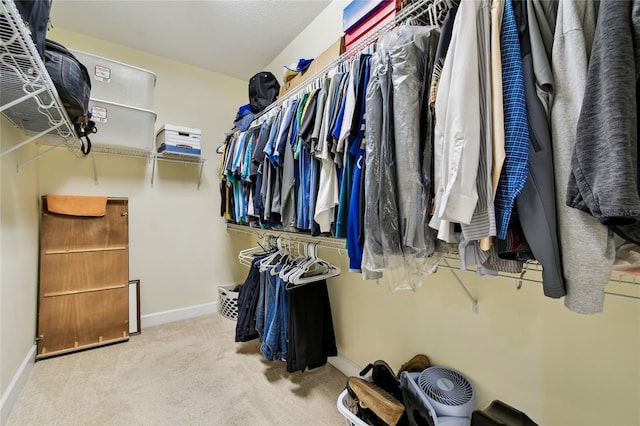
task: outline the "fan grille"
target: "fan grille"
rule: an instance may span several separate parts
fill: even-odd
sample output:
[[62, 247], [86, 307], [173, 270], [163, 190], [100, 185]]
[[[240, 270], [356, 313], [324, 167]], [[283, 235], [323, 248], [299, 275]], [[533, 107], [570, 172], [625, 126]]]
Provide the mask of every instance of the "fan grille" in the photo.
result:
[[473, 395], [473, 390], [471, 385], [467, 379], [457, 372], [448, 368], [436, 367], [430, 367], [419, 374], [418, 381], [419, 385], [425, 394], [430, 398], [441, 404], [448, 406], [458, 406], [463, 405], [469, 402]]

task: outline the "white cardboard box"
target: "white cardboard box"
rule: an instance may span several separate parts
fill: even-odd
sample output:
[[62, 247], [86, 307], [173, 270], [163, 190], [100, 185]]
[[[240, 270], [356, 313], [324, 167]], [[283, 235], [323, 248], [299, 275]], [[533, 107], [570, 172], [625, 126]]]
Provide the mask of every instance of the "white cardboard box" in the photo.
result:
[[182, 126], [178, 126], [169, 124], [165, 124], [160, 128], [156, 134], [156, 145], [158, 148], [164, 145], [189, 149], [200, 149], [201, 130]]
[[174, 155], [192, 157], [199, 157], [201, 154], [201, 150], [198, 148], [188, 148], [182, 145], [176, 145], [178, 146], [163, 144], [158, 147], [158, 153], [165, 155]]

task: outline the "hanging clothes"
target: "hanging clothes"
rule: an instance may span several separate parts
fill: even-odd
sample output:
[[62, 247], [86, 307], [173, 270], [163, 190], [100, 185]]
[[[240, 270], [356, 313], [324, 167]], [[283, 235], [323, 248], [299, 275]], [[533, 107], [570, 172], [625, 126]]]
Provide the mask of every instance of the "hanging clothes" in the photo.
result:
[[518, 31], [513, 8], [513, 0], [505, 0], [501, 34], [501, 42], [504, 118], [505, 128], [505, 159], [499, 181], [495, 199], [497, 238], [505, 239], [515, 199], [522, 191], [528, 176], [529, 138], [529, 132], [526, 111], [526, 102]]
[[342, 124], [337, 138], [338, 142], [338, 151], [342, 151], [345, 145], [349, 147], [349, 141], [353, 139], [357, 133], [358, 129], [357, 126], [355, 131], [352, 130], [354, 126], [354, 119], [356, 108], [356, 91], [359, 80], [358, 71], [360, 64], [359, 60], [352, 59], [350, 63], [349, 76], [350, 76], [346, 91], [345, 107], [344, 110]]
[[[400, 26], [391, 34], [393, 47], [388, 48], [391, 69], [392, 89], [392, 114], [395, 145], [396, 165], [398, 208], [402, 248], [408, 267], [416, 267], [415, 274], [420, 274], [421, 261], [434, 252], [434, 236], [427, 224], [432, 191], [431, 180], [433, 122], [429, 113], [427, 98], [439, 36], [439, 31], [436, 27]], [[412, 265], [413, 260], [418, 260], [417, 265]]]
[[429, 115], [427, 97], [431, 80], [439, 34], [437, 27], [402, 26], [395, 29], [381, 38], [376, 51], [370, 61], [371, 74], [364, 107], [367, 124], [364, 153], [366, 154], [364, 184], [365, 197], [364, 208], [365, 235], [363, 239], [363, 267], [366, 278], [379, 278], [382, 269], [389, 278], [389, 285], [394, 289], [416, 289], [420, 284], [419, 276], [423, 274], [428, 257], [435, 248], [434, 235], [427, 225], [427, 218], [431, 196], [431, 163], [433, 123]]
[[294, 256], [278, 242], [278, 250], [258, 255], [251, 263], [249, 273], [241, 288], [238, 298], [238, 321], [236, 325], [236, 342], [245, 342], [256, 339], [260, 340], [260, 350], [266, 361], [287, 361], [287, 372], [302, 371], [319, 367], [326, 364], [329, 356], [338, 356], [326, 279], [341, 274], [339, 269], [316, 256], [316, 245], [305, 246], [306, 256], [298, 257]]
[[478, 168], [476, 179], [476, 191], [478, 199], [469, 223], [461, 223], [461, 241], [473, 241], [496, 235], [496, 224], [491, 177], [493, 156], [492, 151], [492, 131], [491, 72], [489, 53], [490, 49], [490, 0], [481, 0], [477, 16], [478, 54], [478, 92], [480, 121], [479, 126], [480, 131], [479, 135]]
[[497, 192], [497, 189], [505, 158], [505, 137], [503, 83], [502, 50], [500, 36], [504, 11], [504, 4], [505, 0], [491, 0], [490, 15], [490, 28], [491, 40], [490, 44], [491, 66], [491, 97], [492, 113], [491, 111], [492, 125], [491, 133], [492, 137], [492, 187], [494, 200]]
[[339, 238], [346, 238], [349, 212], [349, 203], [352, 188], [354, 168], [354, 160], [353, 156], [349, 155], [348, 149], [351, 138], [342, 145], [339, 144], [339, 134], [342, 127], [347, 98], [346, 93], [349, 85], [349, 81], [354, 81], [356, 87], [358, 75], [351, 75], [345, 73], [338, 90], [338, 94], [336, 106], [339, 105], [335, 117], [332, 121], [329, 138], [332, 144], [332, 151], [334, 154], [334, 162], [340, 170], [339, 179], [339, 199], [335, 222], [335, 235]]
[[636, 2], [603, 2], [600, 6], [587, 77], [586, 90], [579, 117], [576, 140], [573, 152], [566, 199], [567, 205], [590, 214], [625, 239], [636, 243], [640, 242], [640, 202], [638, 178], [638, 113], [637, 102], [640, 53], [639, 41], [640, 19]]
[[263, 179], [263, 164], [265, 155], [264, 150], [269, 138], [274, 120], [272, 116], [262, 124], [259, 136], [251, 159], [252, 165], [252, 173], [255, 174], [253, 207], [254, 205], [254, 215], [258, 218], [258, 222], [263, 216], [264, 212], [263, 193], [262, 189]]
[[284, 229], [294, 229], [297, 224], [297, 194], [299, 181], [298, 174], [298, 168], [295, 162], [295, 143], [297, 139], [297, 125], [299, 121], [299, 111], [303, 106], [306, 96], [301, 101], [295, 100], [292, 103], [290, 108], [294, 109], [291, 119], [286, 129], [281, 128], [282, 132], [286, 133], [281, 154], [281, 168], [282, 178], [281, 187], [282, 209], [281, 220]]
[[[520, 195], [516, 199], [516, 208], [521, 227], [533, 255], [543, 267], [542, 276], [544, 295], [554, 298], [563, 297], [566, 293], [564, 282], [559, 244], [557, 234], [554, 175], [550, 128], [545, 109], [537, 93], [537, 87], [546, 87], [553, 82], [553, 77], [550, 73], [551, 68], [540, 37], [537, 20], [529, 16], [528, 2], [516, 0], [516, 20], [519, 28], [523, 73], [530, 141], [529, 146], [529, 176]], [[537, 76], [534, 67], [534, 56], [536, 60]]]
[[491, 21], [489, 0], [482, 0], [477, 17], [479, 90], [478, 92], [480, 120], [479, 159], [476, 181], [476, 190], [478, 199], [469, 224], [460, 223], [461, 231], [459, 238], [459, 251], [461, 270], [473, 265], [480, 265], [479, 273], [488, 273], [488, 260], [494, 257], [478, 252], [482, 249], [479, 240], [496, 236], [496, 227], [492, 179], [493, 159], [493, 131], [492, 123], [493, 111], [491, 85], [492, 76], [490, 59], [491, 39], [490, 27]]
[[255, 258], [252, 262], [249, 272], [243, 284], [240, 289], [237, 300], [238, 312], [236, 327], [235, 342], [245, 342], [259, 338], [255, 325], [255, 315], [258, 304], [258, 289], [260, 285], [260, 268], [259, 270], [260, 261], [266, 256], [261, 256]]
[[478, 199], [476, 180], [478, 169], [480, 146], [480, 99], [479, 86], [477, 17], [481, 2], [471, 1], [462, 1], [459, 6], [453, 26], [451, 41], [440, 77], [435, 104], [436, 119], [434, 149], [434, 182], [436, 186], [434, 206], [434, 214], [429, 225], [438, 231], [438, 238], [447, 242], [456, 242], [453, 223], [469, 223]]
[[316, 156], [321, 163], [318, 193], [315, 207], [314, 220], [317, 222], [322, 233], [327, 233], [331, 231], [331, 226], [334, 222], [335, 213], [335, 209], [339, 202], [338, 178], [336, 168], [331, 153], [329, 142], [327, 140], [331, 110], [335, 108], [335, 97], [330, 96], [335, 91], [341, 80], [345, 76], [337, 74], [324, 80], [322, 90], [327, 93], [327, 98], [324, 104], [324, 109], [318, 136], [317, 148], [319, 152]]
[[322, 280], [309, 285], [300, 286], [289, 291], [290, 302], [288, 335], [290, 339], [287, 360], [287, 371], [292, 372], [309, 370], [320, 367], [326, 364], [329, 357], [338, 355], [330, 303], [326, 281]]
[[382, 93], [380, 83], [380, 75], [382, 63], [378, 53], [373, 55], [370, 61], [370, 77], [366, 95], [364, 120], [366, 124], [366, 130], [364, 134], [365, 164], [364, 168], [363, 187], [364, 196], [363, 217], [364, 228], [363, 251], [361, 266], [362, 275], [365, 280], [381, 279], [384, 265], [379, 204], [380, 178], [380, 145], [382, 129]]
[[575, 312], [589, 314], [599, 312], [603, 309], [604, 295], [604, 287], [609, 280], [612, 266], [615, 256], [615, 247], [609, 230], [595, 218], [580, 211], [566, 206], [566, 187], [561, 182], [568, 182], [571, 171], [571, 160], [576, 139], [576, 131], [581, 104], [585, 92], [588, 65], [594, 37], [598, 6], [597, 2], [574, 0], [566, 0], [558, 3], [558, 9], [552, 53], [552, 67], [555, 83], [555, 92], [551, 112], [551, 124], [554, 167], [556, 186], [556, 202], [559, 236], [566, 289], [565, 306]]
[[379, 51], [375, 53], [380, 65], [374, 67], [379, 73], [382, 106], [380, 110], [382, 127], [381, 125], [380, 140], [371, 142], [379, 145], [378, 149], [380, 158], [379, 163], [379, 180], [376, 185], [379, 192], [375, 198], [378, 202], [379, 219], [383, 260], [385, 274], [393, 280], [393, 288], [397, 287], [397, 283], [402, 280], [404, 262], [401, 245], [401, 234], [399, 222], [399, 215], [397, 201], [397, 190], [398, 184], [396, 172], [395, 135], [393, 117], [393, 96], [391, 76], [391, 67], [388, 52], [385, 47], [387, 38], [383, 37], [379, 45]]
[[309, 211], [311, 191], [311, 155], [306, 147], [303, 139], [300, 135], [300, 130], [303, 124], [304, 118], [313, 103], [313, 92], [304, 94], [301, 102], [302, 106], [296, 119], [296, 151], [298, 166], [300, 179], [298, 185], [297, 226], [298, 230], [311, 230], [311, 224], [309, 221]]
[[268, 292], [270, 297], [265, 298], [267, 309], [265, 316], [265, 320], [264, 333], [260, 349], [264, 357], [267, 361], [286, 360], [288, 355], [289, 304], [289, 298], [288, 294], [285, 290], [285, 281], [277, 275], [284, 266], [278, 265], [274, 268], [275, 276], [275, 280], [267, 280], [268, 287], [275, 282], [275, 288], [272, 287]]
[[364, 134], [366, 127], [364, 116], [366, 97], [370, 71], [370, 55], [361, 55], [360, 60], [360, 67], [358, 83], [356, 93], [358, 108], [353, 107], [356, 114], [351, 120], [360, 124], [355, 127], [358, 129], [353, 140], [349, 142], [348, 153], [353, 159], [354, 168], [353, 172], [352, 185], [349, 202], [347, 229], [347, 249], [349, 257], [349, 267], [351, 272], [361, 272], [363, 241], [360, 234], [361, 226], [361, 222], [363, 218], [360, 202], [364, 165]]

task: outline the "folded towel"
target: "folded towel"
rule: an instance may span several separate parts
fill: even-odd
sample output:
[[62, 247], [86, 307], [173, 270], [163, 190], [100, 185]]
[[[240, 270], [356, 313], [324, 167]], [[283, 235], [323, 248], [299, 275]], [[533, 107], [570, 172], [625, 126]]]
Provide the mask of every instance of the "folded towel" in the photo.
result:
[[106, 212], [107, 196], [80, 196], [58, 195], [47, 195], [47, 209], [51, 212], [60, 214], [76, 216], [85, 216], [100, 217], [105, 215]]

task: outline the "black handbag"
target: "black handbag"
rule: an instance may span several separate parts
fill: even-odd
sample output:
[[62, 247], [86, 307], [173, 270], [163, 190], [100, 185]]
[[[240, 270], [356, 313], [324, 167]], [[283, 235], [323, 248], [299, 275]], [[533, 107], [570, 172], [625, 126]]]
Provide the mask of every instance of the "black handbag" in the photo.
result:
[[[83, 154], [87, 155], [91, 149], [91, 142], [88, 135], [96, 132], [95, 123], [90, 120], [89, 101], [91, 89], [91, 82], [89, 74], [85, 66], [70, 52], [62, 44], [46, 39], [45, 44], [45, 66], [66, 111], [73, 124], [82, 144], [81, 149]], [[86, 145], [81, 139], [86, 138]]]

